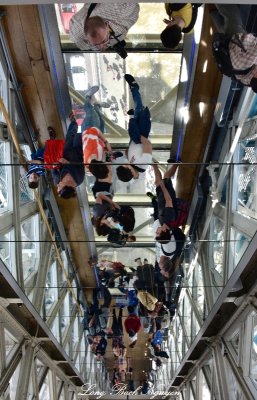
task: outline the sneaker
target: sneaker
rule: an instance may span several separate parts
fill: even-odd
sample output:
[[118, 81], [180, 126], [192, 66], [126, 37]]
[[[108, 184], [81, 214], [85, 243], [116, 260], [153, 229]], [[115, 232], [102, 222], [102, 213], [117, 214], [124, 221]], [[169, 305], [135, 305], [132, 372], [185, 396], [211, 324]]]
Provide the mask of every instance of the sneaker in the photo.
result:
[[99, 90], [99, 86], [95, 85], [97, 86], [92, 86], [92, 87], [85, 91], [85, 95], [83, 96], [87, 97], [91, 97]]
[[55, 139], [56, 137], [56, 133], [53, 127], [49, 126], [48, 128], [47, 126], [47, 129], [50, 139]]
[[177, 160], [175, 157], [172, 157], [168, 159], [167, 162], [169, 164], [183, 163], [182, 162], [180, 156]]
[[95, 105], [97, 105], [102, 108], [110, 108], [110, 104], [106, 102], [103, 102], [99, 103], [95, 103]]
[[156, 195], [155, 195], [151, 192], [147, 192], [146, 194], [151, 200], [156, 199]]
[[129, 74], [126, 74], [125, 73], [124, 78], [127, 82], [129, 84], [130, 88], [135, 88], [139, 89], [139, 85], [138, 84], [135, 80], [133, 76]]
[[139, 257], [134, 260], [135, 262], [140, 261], [141, 261], [141, 258]]
[[134, 115], [134, 109], [131, 109], [127, 111], [127, 115]]
[[115, 159], [116, 159], [123, 156], [123, 153], [119, 151], [116, 151], [112, 153], [112, 157]]
[[144, 263], [147, 264], [148, 263], [148, 259], [144, 258]]

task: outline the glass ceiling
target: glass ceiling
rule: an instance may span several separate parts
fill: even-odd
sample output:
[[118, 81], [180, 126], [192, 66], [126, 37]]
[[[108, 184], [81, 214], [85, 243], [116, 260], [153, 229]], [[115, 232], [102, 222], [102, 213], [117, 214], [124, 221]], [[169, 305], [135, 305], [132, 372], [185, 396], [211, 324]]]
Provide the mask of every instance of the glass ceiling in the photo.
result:
[[[87, 89], [95, 85], [99, 85], [99, 91], [94, 95], [97, 103], [107, 102], [110, 108], [101, 108], [105, 122], [105, 134], [113, 149], [124, 151], [128, 147], [129, 139], [127, 131], [129, 118], [127, 111], [133, 107], [132, 100], [128, 86], [123, 77], [126, 72], [133, 75], [139, 84], [144, 105], [149, 107], [152, 118], [151, 138], [154, 161], [165, 163], [169, 157], [171, 145], [182, 57], [181, 48], [175, 52], [168, 52], [162, 47], [159, 37], [164, 25], [161, 18], [156, 18], [160, 13], [160, 3], [141, 3], [140, 8], [140, 15], [136, 24], [130, 29], [126, 40], [128, 53], [128, 57], [124, 59], [114, 52], [96, 53], [79, 51], [69, 39], [69, 21], [73, 14], [81, 8], [83, 4], [60, 4], [55, 6], [61, 42], [73, 111], [80, 127], [85, 116], [83, 108], [85, 94]], [[98, 260], [123, 261], [126, 266], [133, 266], [137, 257], [146, 258], [148, 262], [154, 265], [156, 256], [154, 238], [152, 214], [153, 210], [150, 199], [145, 195], [148, 191], [155, 192], [153, 168], [149, 167], [146, 172], [140, 179], [125, 183], [118, 180], [114, 173], [114, 200], [120, 204], [129, 204], [134, 207], [136, 223], [134, 231], [137, 239], [132, 249], [124, 248], [114, 248], [106, 241], [106, 237], [98, 237], [95, 233]], [[86, 187], [90, 205], [95, 204], [91, 189], [96, 179], [88, 173], [86, 179]], [[143, 369], [149, 370], [149, 354], [141, 353], [139, 349], [139, 357], [147, 363], [141, 367], [141, 375]], [[147, 342], [147, 337], [142, 333], [143, 347]], [[166, 166], [160, 165], [161, 170], [165, 172]], [[106, 360], [110, 366], [109, 354]], [[114, 285], [120, 287], [118, 283]]]

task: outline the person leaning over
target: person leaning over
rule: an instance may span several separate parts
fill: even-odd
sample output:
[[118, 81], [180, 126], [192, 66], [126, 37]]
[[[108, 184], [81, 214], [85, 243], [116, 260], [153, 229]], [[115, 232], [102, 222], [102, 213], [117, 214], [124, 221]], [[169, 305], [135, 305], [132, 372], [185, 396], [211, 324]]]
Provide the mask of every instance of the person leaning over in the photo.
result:
[[[134, 25], [138, 18], [139, 12], [139, 5], [136, 3], [129, 3], [87, 3], [70, 19], [70, 39], [82, 50], [96, 50], [105, 51], [107, 48], [115, 46], [119, 42], [124, 40], [129, 29]], [[115, 35], [118, 39], [118, 40], [113, 36]]]
[[250, 86], [255, 93], [257, 93], [257, 38], [252, 34], [246, 32], [241, 18], [239, 6], [234, 4], [215, 4], [216, 8], [211, 12], [211, 16], [216, 27], [219, 33], [224, 33], [228, 39], [230, 38], [228, 46], [230, 61], [234, 70], [232, 71], [232, 75], [245, 86]]
[[67, 199], [76, 196], [75, 188], [81, 184], [84, 180], [85, 174], [85, 169], [83, 164], [82, 135], [78, 131], [78, 126], [75, 118], [72, 112], [70, 115], [70, 122], [66, 136], [64, 145], [63, 156], [59, 161], [61, 167], [57, 170], [53, 170], [54, 185], [55, 183], [57, 190], [58, 196]]
[[162, 32], [160, 37], [164, 47], [171, 49], [177, 48], [182, 37], [182, 33], [190, 33], [193, 29], [197, 19], [198, 9], [202, 4], [182, 3], [175, 3], [177, 4], [169, 3], [165, 3], [165, 8], [168, 15], [170, 19], [164, 19], [163, 21], [167, 26]]
[[151, 130], [151, 118], [149, 109], [143, 105], [139, 90], [139, 86], [134, 77], [129, 74], [125, 74], [124, 77], [129, 85], [132, 95], [135, 107], [135, 110], [129, 110], [128, 115], [135, 115], [129, 121], [128, 132], [131, 140], [127, 152], [127, 156], [129, 164], [124, 164], [118, 167], [116, 171], [118, 179], [124, 182], [130, 181], [133, 178], [138, 180], [140, 173], [144, 173], [148, 166], [148, 165], [152, 163], [152, 145], [148, 138]]

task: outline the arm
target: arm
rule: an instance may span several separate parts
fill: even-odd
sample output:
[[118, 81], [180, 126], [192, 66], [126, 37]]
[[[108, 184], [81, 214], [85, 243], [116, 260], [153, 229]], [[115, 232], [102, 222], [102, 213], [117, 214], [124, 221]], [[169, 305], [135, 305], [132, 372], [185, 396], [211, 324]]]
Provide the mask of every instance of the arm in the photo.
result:
[[99, 139], [103, 141], [105, 145], [107, 151], [112, 153], [112, 149], [111, 146], [105, 136], [100, 132], [98, 132], [98, 135]]
[[109, 203], [112, 207], [116, 208], [120, 208], [118, 204], [114, 202], [107, 196], [101, 193], [97, 196], [95, 203], [98, 204], [102, 204], [103, 201], [105, 201]]
[[152, 154], [152, 145], [150, 141], [148, 139], [141, 135], [140, 137], [141, 143], [143, 147], [143, 153]]
[[165, 207], [169, 207], [173, 208], [173, 202], [171, 197], [168, 191], [165, 186], [164, 182], [162, 180], [159, 185], [163, 193], [165, 201]]

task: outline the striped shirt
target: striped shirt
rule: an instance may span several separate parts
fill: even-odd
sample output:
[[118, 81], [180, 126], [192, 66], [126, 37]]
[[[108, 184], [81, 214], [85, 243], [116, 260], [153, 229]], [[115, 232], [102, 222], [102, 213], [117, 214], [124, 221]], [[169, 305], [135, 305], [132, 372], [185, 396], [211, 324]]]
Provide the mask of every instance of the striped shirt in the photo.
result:
[[236, 35], [240, 42], [241, 42], [242, 46], [240, 46], [232, 41], [230, 41], [229, 46], [229, 52], [232, 65], [234, 69], [238, 69], [242, 70], [247, 69], [253, 66], [250, 72], [245, 75], [236, 75], [236, 78], [245, 85], [250, 85], [251, 79], [255, 76], [257, 76], [257, 39], [254, 35], [246, 33], [241, 33]]
[[[120, 4], [112, 3], [98, 3], [97, 5], [90, 15], [90, 17], [97, 16], [102, 17], [107, 22], [114, 32], [114, 34], [118, 37], [120, 41], [124, 40], [129, 29], [134, 25], [138, 18], [139, 12], [139, 5], [136, 3], [118, 3]], [[82, 50], [98, 50], [98, 48], [90, 44], [86, 39], [84, 32], [84, 25], [88, 10], [91, 3], [87, 3], [70, 19], [70, 39]], [[114, 38], [110, 38], [109, 47], [115, 45], [118, 41]]]
[[45, 148], [46, 147], [37, 149], [37, 151], [31, 154], [31, 159], [40, 161], [43, 164], [29, 164], [28, 167], [28, 172], [26, 175], [27, 179], [33, 173], [35, 173], [40, 176], [44, 175], [45, 174], [44, 159], [44, 154]]
[[82, 135], [83, 152], [84, 164], [89, 164], [89, 160], [92, 155], [96, 155], [96, 160], [101, 161], [103, 161], [104, 157], [104, 149], [105, 145], [103, 141], [99, 138], [98, 133], [100, 132], [98, 128], [94, 127], [85, 130]]

